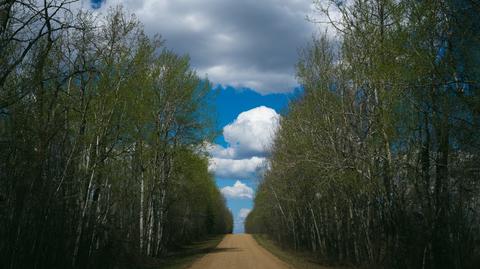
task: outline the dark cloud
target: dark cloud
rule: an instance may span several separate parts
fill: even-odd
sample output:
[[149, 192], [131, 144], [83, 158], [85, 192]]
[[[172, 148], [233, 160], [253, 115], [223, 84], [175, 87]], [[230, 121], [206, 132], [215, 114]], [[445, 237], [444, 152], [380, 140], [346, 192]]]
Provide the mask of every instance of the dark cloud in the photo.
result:
[[304, 46], [312, 35], [314, 26], [305, 20], [306, 15], [311, 14], [311, 0], [212, 0], [112, 0], [105, 3], [102, 8], [113, 5], [122, 4], [130, 11], [134, 12], [144, 24], [147, 32], [152, 34], [159, 33], [167, 40], [167, 46], [182, 54], [187, 53], [191, 56], [193, 66], [203, 75], [207, 73], [212, 82], [239, 87], [250, 87], [262, 93], [291, 91], [296, 84], [294, 76], [294, 66], [296, 62], [298, 49]]

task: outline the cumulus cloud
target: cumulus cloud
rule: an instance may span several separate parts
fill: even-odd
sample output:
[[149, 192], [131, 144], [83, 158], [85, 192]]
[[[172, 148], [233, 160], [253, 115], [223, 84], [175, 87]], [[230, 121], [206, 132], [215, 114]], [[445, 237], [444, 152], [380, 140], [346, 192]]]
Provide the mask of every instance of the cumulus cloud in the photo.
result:
[[268, 152], [272, 144], [275, 133], [278, 128], [280, 116], [275, 110], [264, 106], [262, 106], [240, 113], [236, 119], [230, 124], [224, 127], [223, 130], [224, 140], [231, 146], [228, 148], [217, 148], [217, 153], [221, 156], [227, 156], [238, 159], [247, 158], [254, 156], [264, 157]]
[[236, 160], [232, 159], [226, 159], [212, 157], [209, 162], [209, 171], [213, 172], [217, 177], [224, 178], [254, 179], [262, 172], [266, 162], [265, 158], [254, 157], [247, 159]]
[[233, 150], [232, 154], [236, 157], [239, 158], [254, 156], [265, 156], [272, 144], [273, 138], [278, 127], [280, 115], [274, 110], [265, 106], [261, 106], [256, 108], [240, 113], [233, 123], [228, 125], [223, 128], [223, 133], [225, 141], [227, 141]]
[[[182, 54], [188, 53], [191, 57], [192, 65], [198, 70], [200, 75], [208, 74], [209, 79], [216, 84], [229, 85], [237, 87], [249, 87], [261, 93], [282, 92], [291, 91], [297, 84], [294, 78], [294, 66], [297, 60], [297, 52], [310, 38], [314, 30], [314, 25], [306, 21], [305, 17], [314, 13], [311, 1], [299, 0], [200, 0], [195, 1], [179, 0], [172, 1], [164, 0], [108, 0], [101, 6], [100, 10], [104, 10], [110, 6], [121, 4], [128, 10], [135, 13], [145, 26], [146, 32], [150, 34], [160, 33], [167, 41], [167, 46]], [[85, 5], [90, 6], [90, 1], [84, 0]]]
[[214, 158], [226, 159], [230, 159], [234, 158], [235, 154], [235, 149], [231, 147], [225, 148], [220, 145], [216, 144], [207, 144], [206, 147], [207, 151], [211, 154], [210, 155], [216, 157]]
[[208, 150], [212, 157], [209, 164], [209, 170], [215, 173], [216, 176], [223, 178], [230, 178], [251, 179], [256, 177], [266, 168], [266, 157], [272, 144], [274, 137], [279, 125], [280, 115], [270, 108], [263, 106], [262, 106], [240, 113], [236, 119], [230, 124], [224, 127], [223, 132], [224, 139], [229, 144], [226, 148], [216, 144], [208, 145]]
[[251, 211], [251, 209], [243, 208], [241, 209], [240, 210], [238, 216], [243, 219], [245, 219]]
[[245, 184], [238, 180], [237, 180], [233, 186], [227, 186], [221, 189], [221, 193], [227, 198], [236, 199], [253, 199], [253, 195], [254, 193], [253, 189], [249, 187]]

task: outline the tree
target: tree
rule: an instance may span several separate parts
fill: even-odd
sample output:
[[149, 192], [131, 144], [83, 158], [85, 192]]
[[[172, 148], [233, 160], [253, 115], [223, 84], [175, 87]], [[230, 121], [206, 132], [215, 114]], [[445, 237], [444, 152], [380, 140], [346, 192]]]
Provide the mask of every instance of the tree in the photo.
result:
[[270, 167], [259, 188], [254, 209], [247, 219], [247, 231], [268, 233], [282, 244], [311, 251], [326, 261], [387, 268], [466, 268], [473, 265], [479, 234], [478, 217], [478, 177], [471, 169], [473, 160], [478, 159], [478, 141], [472, 137], [478, 132], [478, 69], [475, 65], [480, 59], [472, 44], [479, 45], [477, 19], [471, 15], [469, 1], [359, 1], [316, 1], [317, 6], [340, 36], [334, 43], [324, 36], [314, 40], [301, 56], [297, 69], [299, 79], [305, 90], [304, 95], [291, 105], [288, 114], [282, 121], [275, 143]]
[[[1, 56], [3, 69], [0, 87], [0, 216], [0, 263], [8, 268], [111, 268], [121, 266], [141, 266], [143, 262], [132, 257], [161, 257], [177, 242], [186, 243], [211, 233], [231, 232], [232, 218], [208, 171], [202, 145], [212, 139], [211, 113], [207, 113], [211, 86], [190, 68], [188, 56], [178, 56], [164, 47], [162, 39], [147, 37], [136, 17], [126, 15], [119, 6], [98, 19], [86, 11], [69, 11], [67, 1], [33, 2], [13, 1], [8, 8], [8, 21], [3, 23]], [[195, 200], [185, 196], [186, 191], [193, 193]], [[29, 39], [19, 40], [19, 33]], [[214, 226], [207, 230], [206, 221]]]

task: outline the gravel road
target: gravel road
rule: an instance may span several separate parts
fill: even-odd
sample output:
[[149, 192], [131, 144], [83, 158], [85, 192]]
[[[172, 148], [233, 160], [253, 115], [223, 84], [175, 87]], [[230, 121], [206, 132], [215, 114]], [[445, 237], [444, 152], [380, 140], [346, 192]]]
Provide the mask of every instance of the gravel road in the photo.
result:
[[194, 263], [189, 269], [286, 269], [291, 267], [257, 244], [251, 235], [245, 234], [229, 234], [231, 235], [226, 235], [217, 248]]

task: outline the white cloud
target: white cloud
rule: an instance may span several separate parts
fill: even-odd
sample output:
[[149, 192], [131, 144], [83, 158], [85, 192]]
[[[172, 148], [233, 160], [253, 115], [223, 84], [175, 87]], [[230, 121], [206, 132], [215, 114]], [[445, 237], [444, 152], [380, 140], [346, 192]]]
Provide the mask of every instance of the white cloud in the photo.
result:
[[253, 189], [249, 187], [245, 184], [238, 180], [237, 180], [233, 186], [228, 186], [221, 189], [221, 193], [227, 198], [236, 199], [253, 199], [253, 195], [254, 193]]
[[239, 215], [238, 213], [239, 218], [243, 219], [247, 219], [246, 218], [251, 211], [251, 209], [243, 208], [241, 210], [240, 208]]
[[246, 158], [254, 156], [265, 156], [271, 147], [274, 136], [278, 128], [280, 116], [275, 110], [264, 106], [261, 106], [256, 108], [240, 113], [233, 123], [228, 125], [223, 128], [223, 133], [225, 141], [229, 143], [230, 147], [226, 149], [229, 155], [235, 158]]
[[274, 137], [279, 125], [280, 115], [270, 108], [262, 106], [240, 113], [236, 119], [230, 124], [224, 127], [223, 132], [225, 141], [230, 145], [226, 148], [215, 144], [206, 146], [212, 157], [209, 164], [209, 171], [214, 172], [217, 177], [226, 178], [252, 179], [258, 176], [266, 167], [266, 158], [272, 145]]
[[224, 178], [233, 178], [248, 179], [252, 179], [258, 176], [263, 170], [265, 166], [266, 162], [266, 158], [255, 157], [239, 160], [229, 159], [215, 158], [211, 158], [209, 162], [209, 171], [213, 172], [217, 177]]
[[234, 232], [239, 233], [243, 233], [244, 231], [244, 229], [245, 221], [248, 215], [251, 211], [251, 209], [245, 208], [241, 208], [235, 218], [234, 223]]
[[206, 147], [207, 150], [210, 154], [212, 156], [215, 158], [228, 159], [233, 159], [235, 155], [235, 151], [234, 148], [231, 147], [225, 148], [220, 145], [216, 144], [207, 144]]

